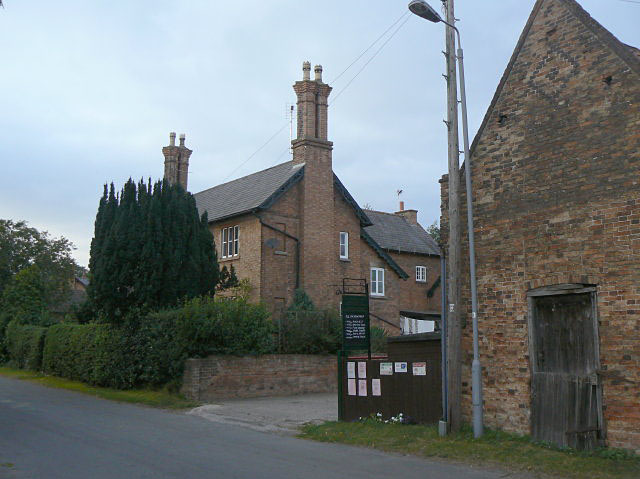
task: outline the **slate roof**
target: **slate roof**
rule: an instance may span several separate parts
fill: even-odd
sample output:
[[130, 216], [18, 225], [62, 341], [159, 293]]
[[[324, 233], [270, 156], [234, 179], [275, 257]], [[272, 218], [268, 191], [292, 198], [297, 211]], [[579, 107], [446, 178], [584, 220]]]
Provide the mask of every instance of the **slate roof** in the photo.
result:
[[216, 221], [246, 213], [259, 208], [267, 208], [293, 184], [303, 177], [304, 164], [294, 164], [292, 160], [255, 173], [208, 189], [194, 194], [197, 208], [200, 215], [206, 210], [209, 221]]
[[404, 252], [418, 254], [440, 256], [440, 250], [435, 240], [419, 225], [412, 225], [405, 217], [395, 214], [369, 210], [364, 211], [373, 224], [363, 229], [383, 248], [390, 251]]

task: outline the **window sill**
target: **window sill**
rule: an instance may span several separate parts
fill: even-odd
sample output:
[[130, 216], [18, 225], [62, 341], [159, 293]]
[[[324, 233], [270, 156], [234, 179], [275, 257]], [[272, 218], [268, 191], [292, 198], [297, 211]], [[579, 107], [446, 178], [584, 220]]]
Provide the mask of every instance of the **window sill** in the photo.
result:
[[339, 258], [341, 262], [350, 262], [352, 261], [348, 258], [345, 258], [341, 257]]
[[416, 283], [426, 284], [428, 282], [425, 280], [416, 280]]
[[370, 298], [376, 300], [387, 300], [388, 298], [384, 295], [374, 295], [370, 294]]
[[288, 252], [282, 251], [274, 251], [274, 255], [284, 256], [288, 256], [289, 254]]
[[227, 262], [240, 259], [240, 255], [238, 255], [236, 256], [224, 258], [219, 258], [218, 261], [221, 262]]

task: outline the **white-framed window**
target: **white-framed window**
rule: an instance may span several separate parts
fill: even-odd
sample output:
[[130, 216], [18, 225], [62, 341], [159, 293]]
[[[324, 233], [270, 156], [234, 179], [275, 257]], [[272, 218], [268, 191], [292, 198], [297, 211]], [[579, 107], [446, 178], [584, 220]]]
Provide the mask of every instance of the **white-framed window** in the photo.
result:
[[340, 259], [348, 259], [349, 257], [349, 253], [348, 232], [340, 232]]
[[384, 268], [371, 268], [371, 278], [370, 285], [371, 283], [370, 296], [384, 296]]
[[416, 266], [416, 282], [426, 282], [427, 278], [427, 268], [424, 266]]
[[229, 258], [233, 257], [238, 256], [239, 252], [239, 225], [227, 227], [221, 230], [221, 254], [222, 258]]

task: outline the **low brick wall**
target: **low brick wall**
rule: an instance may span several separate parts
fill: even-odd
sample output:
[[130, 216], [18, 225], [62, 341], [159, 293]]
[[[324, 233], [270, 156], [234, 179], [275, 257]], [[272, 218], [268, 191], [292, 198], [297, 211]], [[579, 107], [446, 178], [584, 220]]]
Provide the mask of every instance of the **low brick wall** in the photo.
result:
[[201, 401], [210, 401], [228, 398], [242, 398], [290, 395], [310, 393], [332, 392], [337, 390], [337, 369], [336, 356], [300, 355], [264, 355], [243, 357], [225, 356], [212, 356], [202, 359], [190, 359], [186, 361], [181, 392], [188, 398]]

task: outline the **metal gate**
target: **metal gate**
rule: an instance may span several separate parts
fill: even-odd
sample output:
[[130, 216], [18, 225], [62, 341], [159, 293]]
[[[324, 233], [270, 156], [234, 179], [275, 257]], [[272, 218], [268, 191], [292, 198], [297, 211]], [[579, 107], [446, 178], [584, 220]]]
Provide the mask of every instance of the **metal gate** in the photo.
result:
[[597, 325], [596, 288], [583, 285], [559, 285], [529, 292], [529, 340], [532, 375], [531, 382], [531, 432], [534, 439], [551, 442], [559, 446], [580, 449], [591, 449], [601, 444], [603, 440], [601, 387], [597, 373], [599, 366], [599, 345]]

